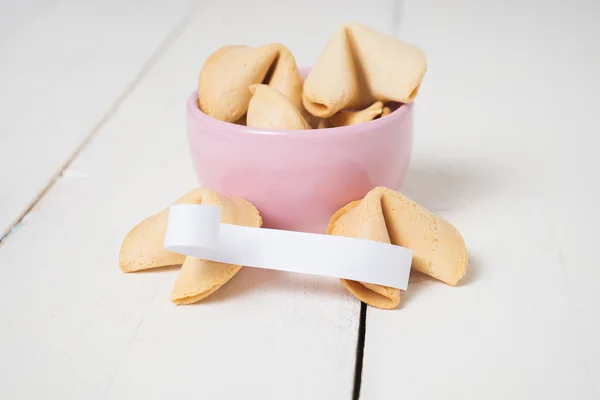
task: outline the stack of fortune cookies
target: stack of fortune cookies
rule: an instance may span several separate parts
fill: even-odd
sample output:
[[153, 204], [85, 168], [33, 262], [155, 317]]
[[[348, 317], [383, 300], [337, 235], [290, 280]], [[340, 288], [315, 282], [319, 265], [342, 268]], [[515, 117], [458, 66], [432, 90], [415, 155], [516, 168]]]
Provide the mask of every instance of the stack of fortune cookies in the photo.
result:
[[[384, 242], [408, 248], [413, 250], [412, 268], [452, 286], [456, 285], [465, 274], [468, 258], [464, 240], [455, 227], [405, 196], [387, 188], [377, 187], [369, 192], [364, 198], [350, 203], [339, 210], [332, 216], [326, 234]], [[168, 208], [143, 220], [128, 233], [121, 246], [120, 257], [121, 270], [128, 273], [169, 266], [182, 266], [172, 289], [171, 296], [172, 302], [179, 305], [196, 303], [214, 293], [236, 275], [242, 266], [215, 262], [182, 255], [165, 250], [163, 246], [169, 212]], [[178, 199], [172, 204], [199, 204], [219, 206], [221, 210], [221, 222], [225, 223], [258, 228], [263, 224], [257, 208], [244, 199], [222, 195], [206, 188], [198, 188]], [[358, 299], [374, 307], [385, 309], [395, 308], [400, 303], [400, 290], [390, 287], [340, 279], [346, 289]], [[377, 268], [377, 264], [370, 267]]]
[[220, 48], [210, 55], [202, 66], [198, 80], [198, 106], [204, 113], [222, 121], [246, 125], [250, 127], [280, 130], [299, 130], [333, 128], [364, 123], [387, 116], [399, 105], [412, 102], [416, 97], [427, 68], [426, 56], [418, 47], [381, 33], [357, 23], [350, 23], [339, 27], [328, 40], [316, 63], [304, 79], [299, 71], [293, 54], [282, 44], [272, 43], [254, 47], [239, 45], [231, 45]]

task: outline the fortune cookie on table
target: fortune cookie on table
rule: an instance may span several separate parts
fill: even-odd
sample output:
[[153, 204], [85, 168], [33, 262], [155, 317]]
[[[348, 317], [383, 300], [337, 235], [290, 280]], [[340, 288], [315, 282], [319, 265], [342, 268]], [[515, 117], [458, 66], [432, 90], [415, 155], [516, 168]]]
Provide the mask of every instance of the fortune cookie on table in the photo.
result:
[[341, 111], [337, 113], [329, 118], [320, 121], [318, 127], [321, 128], [325, 128], [347, 126], [369, 122], [381, 115], [383, 111], [383, 102], [377, 101], [370, 106], [362, 110], [356, 111]]
[[[374, 240], [405, 247], [413, 250], [412, 268], [454, 286], [465, 275], [468, 258], [466, 247], [463, 238], [455, 227], [405, 196], [386, 188], [379, 187], [372, 190], [361, 200], [352, 202], [341, 209], [332, 217], [327, 230], [327, 234]], [[344, 286], [361, 301], [379, 308], [394, 308], [399, 302], [399, 289], [341, 279]]]
[[257, 47], [239, 46], [226, 46], [219, 49], [209, 56], [201, 69], [198, 80], [198, 105], [203, 112], [215, 118], [228, 122], [238, 121], [246, 112], [252, 95], [248, 89], [250, 85], [264, 83], [279, 91], [302, 113], [304, 109], [302, 103], [302, 78], [299, 73], [294, 57], [286, 47], [277, 43]]
[[426, 56], [419, 48], [356, 23], [351, 23], [338, 28], [330, 39], [304, 83], [303, 92], [303, 103], [307, 111], [318, 117], [328, 118], [343, 109], [362, 109], [375, 101], [409, 103], [415, 98], [427, 68]]
[[261, 84], [250, 85], [250, 90], [253, 96], [249, 104], [246, 121], [246, 125], [250, 127], [286, 130], [290, 130], [311, 129], [311, 127], [301, 114], [299, 110], [281, 93], [277, 90], [267, 85]]
[[[188, 304], [196, 302], [212, 294], [228, 281], [240, 270], [242, 266], [214, 262], [185, 256], [165, 250], [163, 244], [168, 218], [168, 208], [159, 213], [146, 219], [136, 226], [126, 237], [121, 248], [120, 261], [121, 269], [126, 272], [130, 272], [170, 265], [183, 264], [179, 275], [172, 290], [171, 299], [175, 304]], [[254, 206], [250, 203], [240, 198], [224, 196], [209, 189], [199, 188], [190, 192], [178, 200], [173, 204], [200, 204], [221, 206], [221, 222], [238, 225], [253, 227], [262, 227], [262, 219]]]
[[[168, 208], [159, 213], [149, 217], [142, 221], [129, 232], [123, 241], [120, 252], [120, 268], [125, 272], [134, 272], [149, 269], [175, 265], [180, 265], [184, 262], [185, 256], [165, 250], [163, 246], [168, 218]], [[201, 204], [202, 196], [206, 189], [196, 189], [191, 191], [172, 204]]]
[[[171, 300], [176, 304], [191, 304], [199, 301], [213, 293], [234, 276], [241, 269], [241, 265], [226, 264], [196, 258], [188, 256], [183, 264], [179, 275], [171, 291]], [[262, 227], [262, 219], [254, 206], [247, 201], [240, 198], [224, 196], [209, 190], [202, 199], [201, 204], [221, 206], [221, 222], [229, 224], [251, 227]]]

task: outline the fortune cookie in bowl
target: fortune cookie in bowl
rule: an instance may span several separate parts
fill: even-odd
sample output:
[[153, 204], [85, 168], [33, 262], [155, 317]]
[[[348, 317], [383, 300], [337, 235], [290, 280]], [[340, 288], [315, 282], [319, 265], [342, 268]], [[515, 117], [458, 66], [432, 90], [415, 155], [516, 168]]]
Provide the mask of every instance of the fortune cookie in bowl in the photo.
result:
[[249, 104], [246, 123], [248, 127], [287, 130], [311, 129], [311, 127], [296, 107], [279, 91], [267, 85], [261, 84], [250, 85], [250, 91], [254, 94]]
[[[361, 200], [352, 202], [341, 209], [332, 217], [327, 230], [327, 234], [380, 241], [408, 248], [413, 250], [412, 268], [454, 286], [465, 275], [468, 257], [464, 241], [458, 230], [448, 222], [430, 212], [410, 199], [390, 189], [379, 187], [372, 190]], [[399, 303], [400, 296], [399, 289], [342, 279], [344, 286], [360, 300], [375, 307], [387, 309], [396, 307]]]
[[426, 56], [419, 48], [356, 23], [351, 23], [338, 28], [330, 39], [304, 83], [303, 92], [303, 103], [306, 110], [317, 117], [328, 118], [343, 109], [362, 109], [376, 101], [408, 103], [412, 102], [416, 95], [427, 68]]
[[294, 57], [286, 47], [277, 43], [257, 47], [239, 46], [226, 46], [219, 49], [209, 56], [201, 69], [198, 80], [198, 105], [203, 112], [215, 118], [228, 122], [238, 121], [247, 111], [252, 94], [249, 90], [250, 85], [264, 83], [281, 92], [300, 112], [304, 112], [302, 101], [302, 85], [303, 81], [298, 71]]
[[377, 101], [370, 106], [362, 110], [356, 111], [342, 111], [337, 113], [329, 118], [320, 121], [318, 127], [321, 128], [325, 128], [347, 126], [359, 124], [371, 121], [382, 115], [383, 109], [383, 102]]
[[382, 118], [390, 114], [391, 114], [392, 110], [389, 106], [384, 106], [381, 114], [381, 118]]
[[[198, 301], [212, 294], [228, 281], [241, 269], [241, 265], [233, 265], [204, 260], [182, 255], [165, 250], [163, 246], [169, 211], [168, 208], [146, 219], [132, 229], [126, 237], [121, 247], [120, 260], [121, 269], [125, 272], [134, 272], [140, 270], [165, 266], [183, 264], [179, 275], [172, 290], [171, 299], [175, 304], [190, 304]], [[199, 188], [190, 192], [178, 200], [173, 204], [198, 204], [219, 206], [221, 210], [221, 222], [230, 224], [254, 227], [262, 227], [262, 219], [256, 209], [252, 204], [241, 198], [224, 196], [205, 188]]]

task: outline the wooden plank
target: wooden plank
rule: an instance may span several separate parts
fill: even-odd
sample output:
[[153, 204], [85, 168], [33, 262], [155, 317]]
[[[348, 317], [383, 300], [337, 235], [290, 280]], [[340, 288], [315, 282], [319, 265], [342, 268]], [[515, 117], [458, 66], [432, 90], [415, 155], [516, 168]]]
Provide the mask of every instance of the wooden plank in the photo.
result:
[[[277, 15], [288, 18], [289, 9], [279, 8], [279, 14], [263, 15], [261, 20], [226, 14], [227, 7], [215, 2], [203, 3], [196, 19], [100, 130], [0, 249], [0, 264], [5, 275], [0, 282], [0, 319], [5, 327], [0, 332], [0, 397], [91, 398], [142, 398], [157, 399], [194, 396], [206, 398], [350, 399], [352, 395], [360, 305], [337, 280], [245, 268], [228, 284], [204, 303], [183, 308], [171, 304], [168, 297], [178, 270], [157, 271], [126, 275], [118, 269], [118, 251], [122, 238], [137, 221], [161, 209], [195, 185], [185, 134], [185, 101], [195, 85], [201, 63], [216, 47], [236, 42], [254, 44], [294, 37], [294, 33], [253, 29]], [[295, 40], [299, 63], [309, 63], [327, 38], [320, 34], [321, 43]], [[339, 15], [323, 7], [323, 15]], [[317, 33], [329, 28], [324, 24]]]
[[171, 34], [176, 31], [190, 10], [190, 0], [179, 0], [168, 2], [117, 1], [87, 2], [64, 1], [54, 2], [37, 0], [25, 2], [3, 1], [0, 17], [0, 108], [2, 112], [0, 122], [0, 239], [35, 201], [89, 136], [115, 109], [131, 88], [130, 84], [144, 72], [144, 65], [152, 62], [154, 53], [163, 51], [161, 44], [172, 39]]
[[464, 235], [471, 256], [468, 275], [459, 288], [428, 280], [410, 284], [401, 309], [391, 312], [368, 308], [361, 399], [399, 398], [418, 399], [560, 399], [564, 398], [593, 399], [600, 398], [600, 348], [597, 342], [600, 332], [595, 306], [600, 300], [597, 284], [600, 274], [596, 253], [600, 195], [593, 187], [600, 164], [597, 155], [597, 119], [600, 60], [589, 53], [599, 39], [596, 22], [600, 16], [600, 7], [597, 3], [435, 1], [409, 2], [404, 14], [401, 37], [421, 45], [429, 56], [429, 71], [416, 105], [416, 131], [414, 160], [403, 191], [453, 223]]

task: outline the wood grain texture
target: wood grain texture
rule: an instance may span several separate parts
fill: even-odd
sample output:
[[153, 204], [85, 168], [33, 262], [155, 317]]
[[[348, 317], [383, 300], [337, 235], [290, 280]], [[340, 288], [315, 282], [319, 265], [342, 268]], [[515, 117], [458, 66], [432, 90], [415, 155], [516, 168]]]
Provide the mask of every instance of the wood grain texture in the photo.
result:
[[4, 236], [35, 201], [89, 136], [109, 116], [128, 93], [146, 64], [152, 61], [154, 53], [162, 50], [161, 46], [180, 25], [192, 6], [191, 0], [161, 1], [123, 1], [112, 0], [99, 2], [51, 1], [36, 0], [29, 2], [3, 1], [0, 14], [0, 163], [0, 237]]
[[589, 51], [600, 39], [595, 21], [600, 17], [600, 5], [592, 2], [542, 2], [410, 1], [405, 10], [400, 37], [421, 45], [428, 57], [430, 66], [415, 107], [415, 154], [403, 192], [452, 222], [464, 235], [470, 254], [469, 270], [463, 283], [454, 288], [429, 280], [411, 283], [400, 310], [389, 312], [368, 308], [361, 395], [363, 400], [399, 397], [410, 399], [595, 399], [599, 397], [600, 324], [597, 315], [599, 270], [596, 247], [600, 195], [596, 184], [600, 163], [596, 153], [599, 142], [597, 117], [600, 59]]

